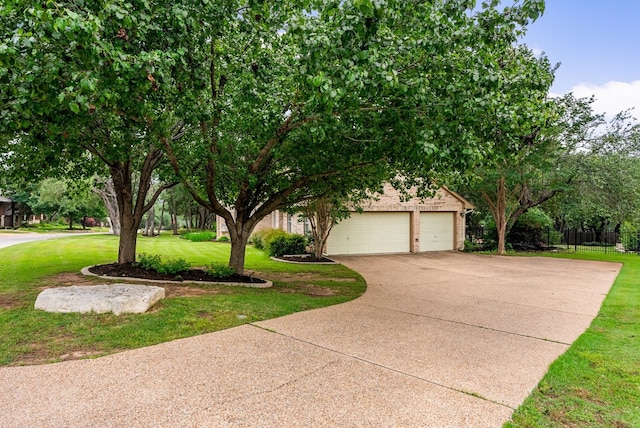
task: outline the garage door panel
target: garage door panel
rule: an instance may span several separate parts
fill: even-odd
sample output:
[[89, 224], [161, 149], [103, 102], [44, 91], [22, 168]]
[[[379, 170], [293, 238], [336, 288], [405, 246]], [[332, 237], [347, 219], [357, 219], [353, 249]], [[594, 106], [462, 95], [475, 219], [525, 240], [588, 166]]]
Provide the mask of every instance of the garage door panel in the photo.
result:
[[366, 212], [368, 213], [353, 214], [347, 219], [334, 226], [327, 243], [327, 254], [335, 254], [398, 253], [409, 252], [410, 232], [410, 214], [405, 212]]
[[421, 251], [433, 251], [454, 250], [454, 239], [455, 235], [454, 228], [454, 212], [422, 212], [420, 216], [420, 247]]

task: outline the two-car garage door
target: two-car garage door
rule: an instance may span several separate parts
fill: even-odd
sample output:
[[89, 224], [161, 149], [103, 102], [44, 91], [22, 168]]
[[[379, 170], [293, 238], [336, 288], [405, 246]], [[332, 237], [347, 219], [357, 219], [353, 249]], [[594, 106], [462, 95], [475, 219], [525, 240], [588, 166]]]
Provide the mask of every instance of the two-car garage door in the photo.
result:
[[[365, 212], [360, 214], [352, 213], [351, 217], [334, 226], [327, 243], [326, 254], [364, 254], [387, 253], [405, 253], [410, 251], [411, 231], [411, 217], [409, 212]], [[421, 212], [420, 217], [420, 251], [454, 250], [454, 212]]]

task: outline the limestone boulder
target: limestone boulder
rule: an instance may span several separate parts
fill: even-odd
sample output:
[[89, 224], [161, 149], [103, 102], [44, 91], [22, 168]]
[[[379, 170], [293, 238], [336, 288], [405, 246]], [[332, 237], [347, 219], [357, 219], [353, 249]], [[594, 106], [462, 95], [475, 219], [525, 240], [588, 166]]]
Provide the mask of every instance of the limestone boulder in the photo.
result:
[[113, 284], [86, 286], [75, 286], [46, 289], [39, 294], [34, 305], [36, 309], [59, 313], [68, 313], [72, 312], [83, 313], [93, 312], [98, 313], [106, 313], [111, 312], [117, 315], [124, 313], [144, 313], [157, 302], [165, 297], [165, 291], [162, 287], [122, 283], [124, 284]]

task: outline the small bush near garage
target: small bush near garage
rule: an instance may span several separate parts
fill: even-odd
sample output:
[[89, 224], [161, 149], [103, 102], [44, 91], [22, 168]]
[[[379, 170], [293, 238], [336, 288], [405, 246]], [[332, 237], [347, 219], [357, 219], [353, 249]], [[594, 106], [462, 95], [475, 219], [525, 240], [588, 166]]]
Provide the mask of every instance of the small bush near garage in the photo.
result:
[[297, 234], [285, 234], [287, 235], [275, 237], [270, 243], [269, 248], [269, 252], [271, 256], [279, 257], [286, 255], [296, 255], [305, 253], [306, 244], [306, 240], [304, 236]]
[[263, 229], [253, 234], [251, 239], [254, 246], [258, 249], [265, 250], [269, 251], [270, 245], [272, 241], [278, 237], [283, 237], [288, 235], [288, 233], [280, 229]]

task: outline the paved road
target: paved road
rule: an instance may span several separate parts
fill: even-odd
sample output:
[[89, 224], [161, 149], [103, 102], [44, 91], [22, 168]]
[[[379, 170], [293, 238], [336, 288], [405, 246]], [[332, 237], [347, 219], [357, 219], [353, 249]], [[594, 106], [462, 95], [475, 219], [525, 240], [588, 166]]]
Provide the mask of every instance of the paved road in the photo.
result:
[[453, 252], [432, 254], [340, 258], [344, 264], [362, 273], [370, 286], [364, 296], [352, 302], [100, 358], [40, 366], [0, 368], [0, 427], [126, 426], [131, 427], [308, 426], [352, 427], [371, 426], [436, 427], [499, 427], [532, 390], [554, 360], [590, 325], [618, 272], [620, 264], [540, 258], [478, 256]]
[[77, 234], [71, 233], [48, 233], [44, 234], [40, 233], [4, 233], [0, 230], [0, 248], [4, 248], [10, 246], [28, 242], [52, 239], [64, 237], [77, 236], [83, 236], [88, 233]]

